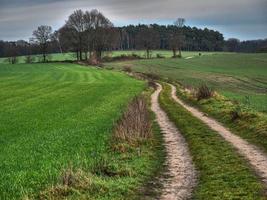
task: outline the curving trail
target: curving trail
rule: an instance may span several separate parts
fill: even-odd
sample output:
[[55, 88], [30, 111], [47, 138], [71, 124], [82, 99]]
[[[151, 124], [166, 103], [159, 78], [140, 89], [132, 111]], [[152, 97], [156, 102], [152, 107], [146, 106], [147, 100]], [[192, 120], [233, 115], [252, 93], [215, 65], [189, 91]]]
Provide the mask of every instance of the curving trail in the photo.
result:
[[160, 199], [165, 200], [178, 200], [186, 199], [190, 198], [194, 187], [196, 184], [196, 171], [192, 162], [192, 158], [191, 157], [185, 140], [179, 132], [175, 126], [168, 118], [165, 112], [161, 109], [158, 101], [159, 95], [162, 89], [161, 85], [157, 83], [158, 87], [151, 97], [151, 107], [152, 111], [156, 114], [156, 119], [161, 129], [164, 134], [164, 138], [167, 155], [167, 159], [166, 163], [168, 172], [166, 177], [162, 178], [163, 186], [163, 191]]
[[265, 184], [267, 187], [267, 155], [265, 154], [255, 146], [250, 144], [246, 141], [238, 136], [232, 133], [218, 122], [215, 120], [209, 117], [205, 116], [205, 114], [201, 112], [197, 109], [187, 105], [178, 98], [176, 94], [176, 87], [170, 84], [169, 85], [171, 86], [172, 90], [172, 94], [171, 94], [173, 99], [187, 110], [192, 113], [192, 115], [204, 122], [207, 125], [213, 130], [219, 133], [225, 140], [229, 142], [238, 150], [241, 155], [245, 157], [256, 172]]

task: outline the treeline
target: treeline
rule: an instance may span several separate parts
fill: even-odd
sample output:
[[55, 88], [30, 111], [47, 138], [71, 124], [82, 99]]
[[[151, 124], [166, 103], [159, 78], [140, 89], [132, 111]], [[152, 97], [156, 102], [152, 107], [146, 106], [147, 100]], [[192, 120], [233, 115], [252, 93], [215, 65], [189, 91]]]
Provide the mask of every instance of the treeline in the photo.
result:
[[[14, 57], [26, 55], [42, 54], [43, 61], [46, 61], [48, 53], [76, 52], [77, 60], [97, 60], [101, 59], [103, 51], [118, 50], [146, 50], [148, 58], [152, 49], [173, 50], [173, 57], [181, 57], [181, 50], [194, 51], [221, 51], [244, 52], [266, 52], [267, 45], [267, 40], [263, 40], [247, 41], [241, 42], [237, 39], [230, 39], [225, 41], [223, 35], [217, 31], [206, 29], [200, 29], [193, 27], [185, 26], [185, 19], [179, 18], [171, 25], [159, 25], [155, 24], [147, 25], [130, 25], [122, 27], [116, 27], [100, 12], [96, 10], [87, 11], [75, 10], [68, 18], [62, 28], [53, 32], [51, 26], [40, 26], [35, 30], [29, 42], [21, 40], [13, 42], [0, 41], [0, 57]], [[29, 57], [28, 61], [31, 61]]]
[[231, 38], [226, 41], [225, 42], [225, 49], [226, 51], [235, 52], [253, 53], [267, 53], [267, 39], [261, 40], [241, 41], [235, 38]]

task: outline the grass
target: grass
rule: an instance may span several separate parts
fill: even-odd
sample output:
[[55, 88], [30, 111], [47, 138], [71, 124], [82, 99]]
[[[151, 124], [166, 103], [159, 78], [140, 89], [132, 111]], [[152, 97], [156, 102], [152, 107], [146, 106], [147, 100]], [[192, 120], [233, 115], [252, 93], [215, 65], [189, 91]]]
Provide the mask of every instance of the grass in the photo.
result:
[[[93, 199], [120, 199], [125, 195], [132, 197], [138, 189], [153, 172], [153, 169], [158, 169], [160, 165], [159, 160], [154, 158], [160, 157], [158, 140], [156, 136], [142, 143], [136, 147], [129, 147], [129, 151], [122, 153], [110, 149], [110, 143], [114, 124], [121, 116], [130, 99], [141, 92], [144, 88], [144, 83], [133, 79], [120, 73], [71, 64], [55, 63], [48, 64], [18, 64], [14, 65], [0, 64], [0, 131], [1, 135], [0, 142], [0, 199], [18, 199], [26, 196], [37, 197], [40, 192], [46, 192], [54, 186], [60, 183], [60, 177], [63, 171], [70, 168], [75, 172], [82, 171], [87, 180], [91, 180], [89, 189], [85, 183], [84, 190], [78, 190], [74, 187], [68, 194], [72, 197], [81, 198], [85, 195]], [[109, 176], [102, 170], [97, 167], [105, 163], [114, 175]], [[141, 147], [142, 153], [138, 153]]]
[[[76, 53], [70, 53], [59, 53], [49, 54], [47, 59], [50, 61], [54, 62], [57, 61], [76, 61]], [[134, 53], [134, 54], [138, 55], [143, 58], [147, 57], [146, 56], [146, 52], [140, 50], [132, 51], [128, 50], [130, 51], [118, 51], [108, 52], [104, 52], [104, 56], [109, 56], [114, 57], [123, 55], [130, 55]], [[155, 58], [156, 58], [157, 54], [159, 54], [167, 58], [168, 58], [172, 57], [172, 53], [171, 51], [163, 50], [153, 50], [152, 53], [152, 57]], [[198, 56], [199, 52], [190, 52], [186, 51], [182, 53], [184, 57], [189, 57]], [[35, 60], [32, 62], [42, 62], [42, 58], [44, 58], [40, 55], [34, 55], [31, 57]], [[18, 56], [17, 58], [17, 62], [18, 64], [25, 63], [26, 59], [26, 57], [24, 56]], [[8, 63], [7, 58], [0, 58], [0, 64], [6, 64]], [[204, 55], [211, 55], [215, 54], [215, 52], [200, 52]]]
[[[123, 51], [115, 51], [108, 53], [105, 54], [113, 57], [123, 55], [130, 55], [134, 54], [138, 55], [143, 58], [146, 58], [146, 51], [138, 50], [127, 50]], [[152, 58], [156, 58], [158, 54], [165, 57], [166, 58], [171, 58], [173, 55], [172, 51], [164, 50], [151, 50]], [[212, 55], [216, 53], [214, 52], [203, 52], [189, 51], [185, 51], [181, 53], [184, 58], [191, 57], [199, 56], [199, 52], [200, 53], [203, 55]]]
[[[244, 104], [238, 104], [218, 94], [216, 94], [211, 98], [198, 101], [194, 95], [186, 91], [180, 86], [176, 85], [178, 89], [177, 92], [179, 97], [190, 104], [197, 107], [204, 112], [207, 113], [225, 125], [230, 128], [233, 133], [240, 136], [250, 142], [261, 148], [261, 149], [267, 153], [267, 115], [260, 113], [256, 112]], [[233, 112], [238, 112], [239, 116], [237, 119], [233, 120]]]
[[[47, 57], [48, 60], [51, 61], [75, 61], [76, 59], [76, 54], [74, 53], [55, 53], [53, 54], [49, 54]], [[33, 63], [42, 62], [43, 57], [41, 56], [43, 55], [32, 55], [33, 61], [32, 61]], [[21, 64], [26, 63], [26, 56], [18, 56], [17, 59], [17, 64]], [[0, 58], [0, 64], [8, 64], [8, 62], [7, 58]]]
[[261, 183], [248, 166], [245, 160], [237, 154], [236, 150], [215, 132], [210, 129], [199, 120], [194, 117], [187, 111], [174, 101], [170, 96], [171, 89], [168, 85], [164, 85], [164, 89], [160, 96], [160, 104], [167, 113], [170, 118], [180, 130], [188, 143], [190, 151], [193, 157], [193, 160], [199, 173], [199, 180], [197, 188], [195, 189], [193, 199], [265, 199], [263, 191], [263, 187]]
[[161, 59], [141, 60], [107, 63], [105, 64], [107, 68], [112, 67], [117, 69], [121, 69], [125, 66], [130, 66], [135, 71], [160, 75], [162, 78], [177, 81], [186, 86], [192, 87], [196, 87], [204, 83], [211, 87], [222, 94], [231, 99], [234, 99], [244, 103], [248, 96], [249, 100], [249, 106], [254, 109], [261, 112], [267, 112], [267, 97], [266, 93], [267, 89], [267, 54], [248, 54], [226, 53], [215, 53], [202, 56], [197, 56], [190, 59]]

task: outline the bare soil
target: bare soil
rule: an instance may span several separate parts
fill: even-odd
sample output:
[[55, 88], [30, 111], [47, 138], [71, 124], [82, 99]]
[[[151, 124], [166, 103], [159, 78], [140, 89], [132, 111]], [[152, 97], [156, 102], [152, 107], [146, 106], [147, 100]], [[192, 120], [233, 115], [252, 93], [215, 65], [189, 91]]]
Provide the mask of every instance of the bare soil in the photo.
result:
[[158, 88], [151, 97], [151, 106], [152, 110], [156, 115], [156, 119], [163, 133], [167, 156], [166, 161], [166, 168], [167, 168], [165, 176], [161, 178], [163, 180], [159, 180], [162, 182], [163, 186], [162, 192], [160, 198], [162, 200], [180, 200], [189, 199], [192, 195], [193, 188], [196, 184], [197, 180], [197, 174], [194, 166], [192, 160], [188, 147], [185, 140], [173, 123], [169, 120], [165, 112], [161, 109], [158, 101], [159, 95], [162, 90], [162, 86], [158, 84]]

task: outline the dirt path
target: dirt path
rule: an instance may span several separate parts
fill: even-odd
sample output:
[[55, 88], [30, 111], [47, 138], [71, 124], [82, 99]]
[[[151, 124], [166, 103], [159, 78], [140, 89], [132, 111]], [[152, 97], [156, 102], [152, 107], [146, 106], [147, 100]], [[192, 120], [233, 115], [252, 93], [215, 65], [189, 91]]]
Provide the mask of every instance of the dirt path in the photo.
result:
[[232, 144], [239, 152], [242, 155], [246, 158], [257, 173], [262, 179], [266, 186], [267, 186], [267, 155], [265, 154], [255, 146], [250, 144], [246, 141], [238, 136], [232, 133], [218, 122], [215, 120], [209, 117], [205, 116], [205, 114], [194, 108], [185, 104], [181, 100], [177, 98], [175, 86], [171, 85], [172, 89], [172, 98], [186, 109], [191, 112], [194, 116], [201, 120], [206, 124], [212, 129], [220, 134], [224, 139]]
[[158, 84], [158, 88], [151, 97], [151, 107], [152, 111], [156, 114], [156, 119], [164, 135], [165, 146], [167, 155], [166, 164], [168, 172], [166, 177], [162, 178], [161, 182], [163, 183], [163, 191], [160, 200], [181, 200], [190, 198], [193, 189], [196, 184], [196, 172], [194, 167], [192, 161], [187, 145], [184, 139], [175, 126], [168, 118], [166, 114], [160, 107], [158, 100], [159, 95], [162, 89], [161, 85]]

